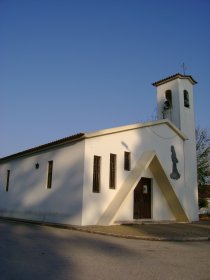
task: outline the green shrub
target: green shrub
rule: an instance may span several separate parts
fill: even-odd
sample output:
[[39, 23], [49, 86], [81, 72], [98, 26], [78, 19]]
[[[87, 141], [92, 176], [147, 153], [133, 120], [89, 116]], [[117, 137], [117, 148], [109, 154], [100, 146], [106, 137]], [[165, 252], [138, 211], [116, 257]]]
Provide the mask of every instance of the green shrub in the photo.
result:
[[206, 198], [200, 198], [199, 201], [199, 209], [202, 208], [207, 208], [208, 206], [208, 202]]

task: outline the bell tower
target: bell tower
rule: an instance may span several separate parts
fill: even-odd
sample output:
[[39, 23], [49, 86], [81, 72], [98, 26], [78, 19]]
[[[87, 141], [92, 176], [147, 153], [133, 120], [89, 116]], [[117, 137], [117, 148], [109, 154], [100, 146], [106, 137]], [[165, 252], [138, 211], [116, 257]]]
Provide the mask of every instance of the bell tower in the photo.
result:
[[179, 74], [174, 75], [154, 83], [153, 84], [157, 89], [157, 104], [158, 110], [157, 114], [159, 119], [168, 119], [186, 135], [190, 139], [195, 139], [195, 129], [194, 112], [193, 91], [193, 87], [197, 82], [190, 76]]
[[197, 183], [197, 169], [196, 152], [195, 129], [194, 111], [193, 92], [193, 86], [198, 83], [191, 77], [187, 75], [183, 75], [179, 73], [161, 80], [152, 84], [157, 88], [157, 110], [158, 120], [167, 119], [171, 121], [187, 138], [183, 143], [183, 150], [181, 149], [184, 156], [184, 168], [182, 172], [182, 177], [184, 174], [184, 183], [182, 187], [183, 195], [183, 202], [187, 210], [188, 216], [190, 221], [198, 220], [198, 206]]

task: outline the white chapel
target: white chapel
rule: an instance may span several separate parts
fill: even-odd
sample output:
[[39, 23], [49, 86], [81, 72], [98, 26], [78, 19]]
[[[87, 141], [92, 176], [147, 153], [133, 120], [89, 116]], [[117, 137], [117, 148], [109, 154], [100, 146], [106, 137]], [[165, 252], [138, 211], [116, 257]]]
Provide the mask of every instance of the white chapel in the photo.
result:
[[0, 217], [70, 225], [109, 225], [126, 221], [133, 222], [139, 220], [189, 222], [198, 220], [198, 202], [196, 156], [195, 130], [193, 92], [193, 86], [197, 83], [191, 76], [179, 74], [171, 76], [153, 83], [157, 90], [157, 104], [158, 112], [157, 121], [128, 125], [87, 133], [81, 133], [17, 153], [0, 159]]

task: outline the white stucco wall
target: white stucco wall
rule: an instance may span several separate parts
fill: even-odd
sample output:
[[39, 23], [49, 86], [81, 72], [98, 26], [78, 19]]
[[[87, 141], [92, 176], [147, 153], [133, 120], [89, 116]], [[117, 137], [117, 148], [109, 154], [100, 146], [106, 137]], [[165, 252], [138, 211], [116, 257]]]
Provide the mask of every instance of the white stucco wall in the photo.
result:
[[[163, 118], [162, 112], [163, 104], [165, 100], [165, 94], [166, 90], [172, 90], [172, 108], [166, 112], [165, 117], [172, 121], [186, 136], [188, 140], [184, 142], [184, 150], [183, 152], [185, 160], [184, 169], [185, 176], [183, 185], [184, 187], [182, 194], [183, 195], [182, 200], [188, 215], [190, 221], [198, 220], [198, 198], [197, 175], [197, 170], [196, 153], [195, 130], [194, 109], [193, 86], [191, 82], [187, 79], [176, 79], [163, 84], [162, 84], [157, 87], [158, 118], [159, 119]], [[189, 97], [189, 108], [184, 106], [184, 90], [187, 90]]]
[[185, 175], [186, 173], [185, 180], [186, 189], [185, 196], [185, 202], [187, 211], [191, 221], [198, 220], [198, 195], [197, 176], [197, 172], [196, 149], [195, 130], [194, 111], [193, 88], [191, 83], [187, 80], [182, 80], [184, 81], [179, 81], [180, 95], [185, 90], [187, 90], [189, 94], [189, 101], [190, 107], [188, 108], [184, 106], [184, 100], [180, 98], [181, 102], [180, 107], [181, 125], [181, 129], [188, 138], [188, 139], [184, 144], [184, 150], [185, 160], [188, 164], [185, 165]]
[[[29, 156], [16, 159], [0, 165], [0, 216], [52, 222], [56, 223], [81, 224], [82, 214], [82, 199], [83, 177], [84, 163], [83, 159], [84, 153], [84, 141], [81, 141], [40, 153]], [[52, 188], [47, 190], [48, 161], [53, 161], [53, 167]], [[8, 192], [5, 191], [6, 183], [7, 170], [10, 170], [10, 179]], [[36, 163], [39, 163], [39, 169], [34, 168]]]
[[[19, 158], [0, 164], [0, 216], [10, 217], [67, 224], [82, 225], [96, 224], [116, 194], [127, 177], [135, 166], [137, 162], [145, 151], [155, 151], [169, 178], [174, 188], [174, 190], [190, 220], [196, 220], [197, 206], [195, 202], [195, 184], [195, 175], [190, 175], [194, 162], [190, 163], [187, 153], [184, 149], [190, 146], [172, 128], [165, 123], [161, 123], [154, 125], [150, 125], [123, 131], [115, 130], [115, 133], [102, 132], [100, 137], [100, 132], [85, 135], [87, 139], [62, 146], [32, 155]], [[152, 179], [152, 220], [174, 220], [174, 217], [169, 208], [166, 200], [163, 196], [161, 191], [150, 170], [147, 170], [144, 176]], [[133, 193], [130, 193], [115, 217], [115, 221], [133, 220]], [[101, 156], [101, 186], [100, 193], [93, 193], [92, 189], [93, 175], [93, 161], [94, 155]], [[110, 153], [117, 154], [117, 170], [116, 189], [109, 189], [109, 179]], [[175, 148], [176, 154], [178, 161], [177, 168], [181, 176], [178, 180], [174, 180], [170, 179], [170, 175], [172, 171], [171, 148], [172, 144]], [[53, 161], [53, 169], [52, 188], [47, 190], [48, 161]], [[131, 152], [131, 171], [124, 171], [124, 154], [125, 150]], [[10, 170], [10, 177], [9, 192], [5, 191], [6, 183], [7, 170]], [[36, 163], [39, 163], [39, 169], [34, 168]]]
[[[177, 157], [179, 161], [177, 166], [182, 178], [173, 181], [176, 193], [182, 204], [183, 202], [184, 204], [183, 197], [185, 191], [184, 184], [184, 167], [183, 144], [183, 140], [169, 127], [165, 124], [159, 124], [159, 125], [140, 128], [138, 129], [132, 130], [86, 139], [85, 150], [85, 165], [84, 182], [83, 205], [83, 215], [82, 224], [96, 224], [103, 213], [111, 201], [125, 179], [128, 175], [129, 171], [124, 171], [124, 151], [131, 151], [131, 170], [134, 167], [144, 151], [151, 150], [155, 150], [163, 165], [169, 177], [172, 171], [171, 150], [171, 145], [174, 145]], [[154, 180], [153, 182], [153, 219], [161, 220], [164, 219], [174, 219], [168, 207], [164, 207], [165, 202], [164, 199], [160, 200], [162, 195]], [[101, 189], [100, 193], [92, 193], [93, 159], [94, 155], [101, 156]], [[115, 190], [109, 189], [109, 167], [110, 153], [117, 154], [117, 186]], [[126, 201], [128, 208], [126, 215], [125, 212], [125, 207], [118, 216], [117, 218], [122, 220], [123, 218], [128, 219], [133, 216], [132, 195]], [[158, 208], [162, 202], [163, 207], [159, 208], [159, 215], [158, 212]], [[151, 177], [151, 173], [147, 176]]]

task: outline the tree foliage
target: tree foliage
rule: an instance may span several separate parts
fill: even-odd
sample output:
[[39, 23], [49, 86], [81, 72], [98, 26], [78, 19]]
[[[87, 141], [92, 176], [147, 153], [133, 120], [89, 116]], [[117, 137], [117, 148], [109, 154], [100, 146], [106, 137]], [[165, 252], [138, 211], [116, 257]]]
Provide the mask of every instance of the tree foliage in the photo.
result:
[[197, 127], [196, 130], [196, 143], [197, 163], [197, 173], [198, 179], [197, 177], [198, 183], [198, 185], [202, 186], [210, 183], [209, 171], [210, 171], [209, 167], [210, 159], [210, 138], [208, 135], [207, 130]]
[[199, 209], [202, 208], [208, 208], [208, 202], [206, 198], [200, 198], [199, 201]]

